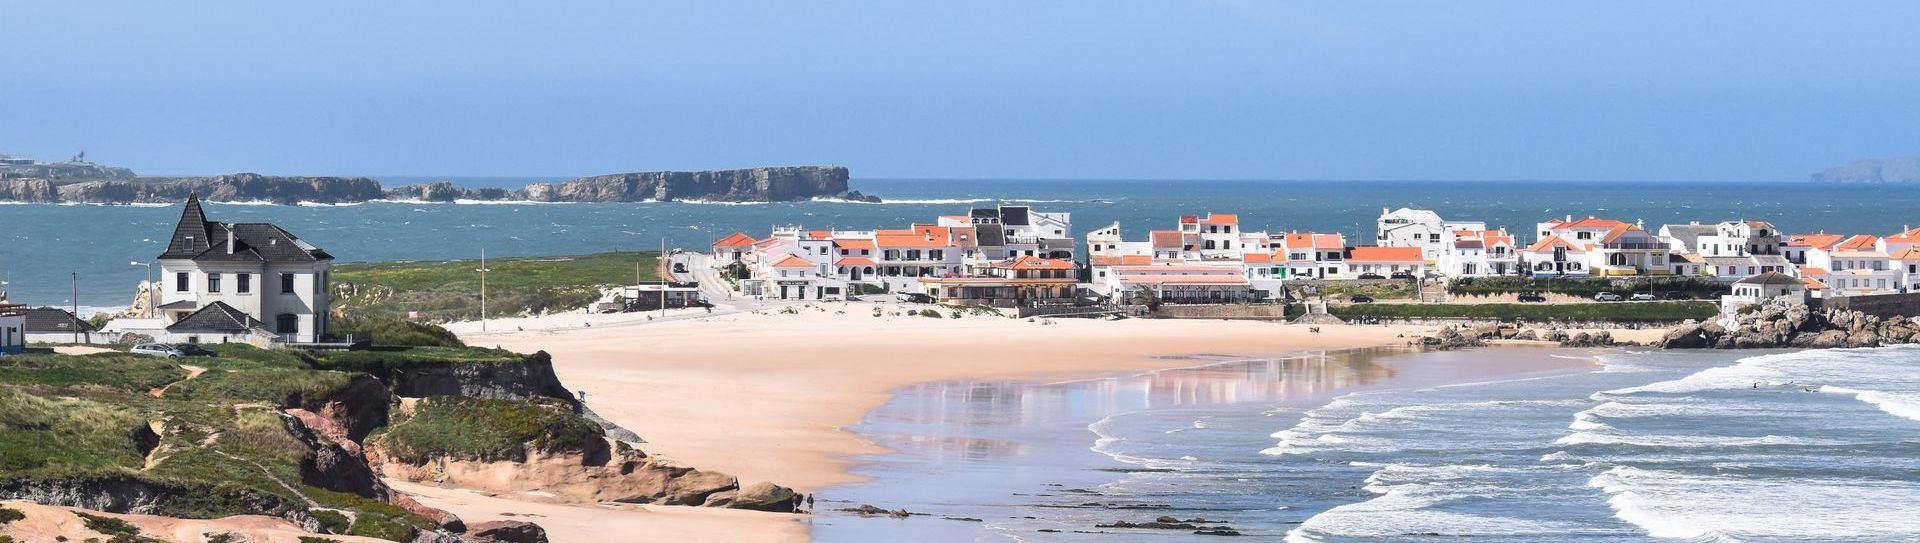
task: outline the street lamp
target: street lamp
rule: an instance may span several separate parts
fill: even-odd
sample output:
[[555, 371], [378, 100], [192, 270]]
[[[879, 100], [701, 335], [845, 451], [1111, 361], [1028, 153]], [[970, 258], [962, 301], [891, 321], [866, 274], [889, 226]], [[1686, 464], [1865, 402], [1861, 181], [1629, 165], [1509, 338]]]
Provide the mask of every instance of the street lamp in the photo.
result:
[[475, 270], [480, 274], [480, 288], [481, 300], [480, 323], [483, 334], [487, 330], [486, 272], [490, 271], [486, 264], [485, 249], [481, 248], [481, 256], [480, 267]]
[[156, 299], [155, 293], [158, 289], [158, 285], [154, 283], [152, 263], [146, 263], [134, 261], [129, 265], [146, 267], [147, 271], [148, 306], [146, 309], [146, 318], [152, 318], [154, 315]]

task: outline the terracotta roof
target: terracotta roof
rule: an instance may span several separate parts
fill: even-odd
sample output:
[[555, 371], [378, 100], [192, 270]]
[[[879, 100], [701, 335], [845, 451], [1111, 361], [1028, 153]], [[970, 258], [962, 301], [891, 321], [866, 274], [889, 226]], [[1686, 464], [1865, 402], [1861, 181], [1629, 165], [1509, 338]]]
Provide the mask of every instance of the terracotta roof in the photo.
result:
[[1290, 233], [1285, 236], [1285, 243], [1288, 248], [1343, 249], [1345, 245], [1343, 236], [1339, 234]]
[[1886, 237], [1889, 241], [1910, 242], [1920, 242], [1920, 228], [1915, 228], [1899, 233]]
[[1772, 224], [1766, 221], [1746, 221], [1745, 224], [1750, 227], [1757, 228], [1775, 228]]
[[1016, 270], [1070, 270], [1076, 267], [1071, 261], [1061, 259], [1052, 259], [1029, 256], [1022, 256], [1010, 261], [998, 264], [999, 267]]
[[1813, 278], [1809, 277], [1803, 277], [1802, 279], [1807, 288], [1811, 290], [1823, 290], [1829, 288], [1824, 283]]
[[854, 238], [842, 238], [834, 240], [833, 244], [835, 247], [851, 249], [873, 249], [876, 247], [874, 239]]
[[1257, 263], [1255, 264], [1271, 263], [1273, 259], [1273, 255], [1269, 253], [1248, 253], [1243, 255], [1243, 261], [1247, 263]]
[[1556, 247], [1563, 247], [1570, 250], [1581, 251], [1586, 251], [1584, 247], [1578, 246], [1564, 239], [1557, 235], [1550, 235], [1525, 249], [1530, 252], [1534, 252], [1549, 251]]
[[1812, 267], [1800, 268], [1801, 275], [1828, 275], [1829, 271], [1823, 268]]
[[1380, 247], [1365, 246], [1353, 248], [1351, 256], [1348, 257], [1347, 261], [1378, 262], [1399, 262], [1424, 260], [1421, 249], [1416, 247]]
[[1210, 213], [1199, 221], [1202, 224], [1218, 225], [1223, 224], [1236, 224], [1239, 222], [1236, 214], [1216, 213]]
[[1644, 232], [1642, 229], [1636, 226], [1621, 223], [1611, 229], [1607, 235], [1603, 237], [1602, 243], [1612, 243], [1632, 232]]
[[872, 259], [865, 257], [848, 257], [837, 260], [835, 265], [839, 267], [862, 266], [875, 266], [876, 264]]
[[1910, 247], [1905, 250], [1892, 256], [1893, 259], [1898, 260], [1920, 260], [1920, 247]]
[[1705, 259], [1700, 255], [1693, 253], [1684, 253], [1678, 255], [1681, 261], [1697, 264], [1705, 263]]
[[1609, 219], [1602, 219], [1590, 217], [1569, 223], [1560, 223], [1557, 228], [1600, 228], [1611, 229], [1628, 224], [1620, 221]]
[[736, 232], [714, 243], [712, 247], [748, 247], [753, 245], [755, 241], [752, 237], [740, 232]]
[[880, 247], [946, 247], [951, 245], [950, 239], [953, 228], [927, 225], [915, 225], [914, 228], [899, 230], [881, 230], [876, 232], [875, 243]]
[[800, 256], [789, 254], [772, 264], [773, 267], [797, 268], [811, 268], [815, 266], [814, 263]]
[[822, 230], [815, 230], [804, 233], [803, 239], [814, 240], [827, 240], [832, 238], [832, 234], [830, 231]]
[[1845, 236], [1833, 234], [1802, 234], [1790, 236], [1783, 245], [1797, 247], [1805, 247], [1823, 249], [1829, 249], [1844, 239]]
[[1151, 255], [1103, 255], [1089, 257], [1089, 264], [1096, 266], [1105, 266], [1126, 265], [1135, 266], [1152, 264], [1153, 260]]
[[1181, 232], [1173, 230], [1156, 230], [1151, 232], [1150, 236], [1152, 248], [1160, 249], [1165, 248], [1177, 249], [1184, 246], [1183, 237]]
[[1482, 240], [1475, 238], [1464, 238], [1460, 239], [1456, 239], [1454, 243], [1455, 248], [1468, 249], [1479, 249], [1484, 248], [1484, 243]]
[[1850, 237], [1840, 243], [1837, 249], [1844, 250], [1853, 250], [1872, 249], [1877, 247], [1878, 237], [1863, 234]]

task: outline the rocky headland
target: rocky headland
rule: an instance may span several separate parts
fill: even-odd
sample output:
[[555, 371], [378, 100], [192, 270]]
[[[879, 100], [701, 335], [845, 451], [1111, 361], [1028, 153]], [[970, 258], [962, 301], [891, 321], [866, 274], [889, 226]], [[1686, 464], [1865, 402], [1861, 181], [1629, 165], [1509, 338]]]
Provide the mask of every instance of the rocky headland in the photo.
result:
[[1827, 169], [1812, 175], [1811, 179], [1815, 182], [1844, 183], [1920, 183], [1920, 157], [1910, 156], [1879, 159], [1863, 159]]
[[1849, 309], [1815, 308], [1804, 305], [1772, 301], [1715, 322], [1682, 325], [1670, 331], [1657, 345], [1663, 348], [1678, 349], [1842, 348], [1879, 346], [1920, 342], [1920, 320], [1913, 317], [1881, 317]]
[[463, 188], [444, 181], [387, 188], [367, 177], [270, 176], [250, 172], [208, 177], [144, 177], [120, 176], [0, 177], [0, 201], [30, 203], [79, 203], [100, 204], [175, 203], [195, 193], [205, 200], [219, 202], [269, 202], [281, 204], [346, 204], [380, 200], [447, 202], [462, 200], [549, 202], [621, 202], [666, 201], [763, 202], [829, 199], [876, 201], [879, 199], [848, 188], [849, 170], [841, 166], [787, 166], [708, 171], [673, 171], [639, 172], [585, 177], [559, 183], [533, 183], [516, 190], [497, 188]]

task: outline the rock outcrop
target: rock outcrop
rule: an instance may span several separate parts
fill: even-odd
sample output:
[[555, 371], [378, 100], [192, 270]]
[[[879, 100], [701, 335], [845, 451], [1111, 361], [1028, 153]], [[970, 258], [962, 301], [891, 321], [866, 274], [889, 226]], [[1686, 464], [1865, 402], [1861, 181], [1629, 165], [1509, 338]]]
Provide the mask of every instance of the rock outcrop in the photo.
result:
[[1872, 159], [1858, 160], [1813, 174], [1812, 178], [1814, 182], [1847, 183], [1920, 183], [1920, 157], [1909, 156], [1883, 159]]
[[515, 499], [537, 499], [566, 503], [592, 503], [611, 502], [645, 504], [700, 506], [784, 512], [794, 512], [798, 497], [791, 489], [764, 482], [741, 487], [737, 478], [727, 474], [699, 470], [671, 460], [651, 456], [622, 442], [609, 447], [578, 451], [550, 451], [529, 444], [520, 461], [473, 461], [447, 457], [416, 464], [402, 461], [382, 450], [378, 444], [370, 444], [369, 456], [384, 477], [422, 483], [444, 485], [501, 494], [520, 494], [529, 489], [539, 489], [539, 496], [519, 496]]
[[1674, 349], [1828, 348], [1863, 347], [1920, 342], [1920, 321], [1913, 317], [1879, 317], [1848, 309], [1817, 309], [1802, 305], [1773, 301], [1717, 322], [1683, 325], [1667, 333], [1659, 343], [1660, 347]]
[[510, 521], [492, 521], [473, 525], [466, 533], [466, 539], [480, 543], [548, 543], [547, 535], [543, 528], [536, 524], [526, 522]]
[[403, 366], [366, 369], [388, 385], [394, 395], [413, 398], [437, 396], [460, 396], [491, 399], [520, 400], [541, 397], [559, 399], [568, 402], [576, 402], [571, 392], [562, 385], [553, 369], [551, 355], [540, 350], [518, 362], [500, 363], [475, 363], [458, 361], [411, 363]]
[[271, 176], [245, 173], [208, 177], [76, 177], [56, 178], [11, 176], [0, 180], [0, 201], [34, 203], [174, 203], [193, 193], [210, 202], [270, 202], [282, 204], [343, 204], [385, 199], [443, 202], [462, 200], [552, 202], [605, 202], [684, 201], [753, 202], [797, 201], [821, 198], [878, 202], [877, 198], [848, 189], [849, 170], [841, 166], [788, 166], [708, 171], [667, 171], [626, 173], [586, 177], [559, 183], [534, 183], [515, 191], [499, 188], [462, 188], [445, 181], [388, 188], [367, 177]]

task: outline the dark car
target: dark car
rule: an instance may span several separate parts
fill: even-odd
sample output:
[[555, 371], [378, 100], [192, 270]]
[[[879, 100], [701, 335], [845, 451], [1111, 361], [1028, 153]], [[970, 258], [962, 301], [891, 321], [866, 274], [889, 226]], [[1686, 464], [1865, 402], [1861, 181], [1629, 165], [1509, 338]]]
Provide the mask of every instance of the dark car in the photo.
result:
[[1542, 294], [1535, 292], [1521, 292], [1517, 297], [1519, 302], [1528, 303], [1546, 302], [1546, 298]]
[[1687, 293], [1679, 291], [1669, 291], [1664, 294], [1664, 298], [1667, 300], [1689, 300], [1693, 298]]
[[1358, 279], [1368, 280], [1369, 279], [1377, 280], [1378, 279], [1385, 279], [1385, 277], [1375, 273], [1365, 273], [1357, 276]]
[[673, 265], [673, 273], [687, 273], [687, 269], [684, 262], [675, 262]]
[[195, 344], [188, 343], [186, 344], [180, 344], [175, 346], [176, 349], [186, 356], [219, 357], [218, 353]]
[[1354, 295], [1349, 298], [1349, 303], [1371, 303], [1375, 301], [1372, 297], [1364, 295]]
[[1411, 272], [1403, 271], [1398, 272], [1394, 272], [1389, 276], [1393, 279], [1411, 279], [1415, 277]]

